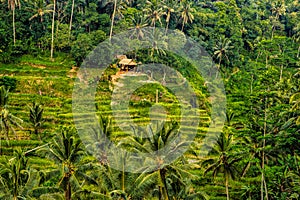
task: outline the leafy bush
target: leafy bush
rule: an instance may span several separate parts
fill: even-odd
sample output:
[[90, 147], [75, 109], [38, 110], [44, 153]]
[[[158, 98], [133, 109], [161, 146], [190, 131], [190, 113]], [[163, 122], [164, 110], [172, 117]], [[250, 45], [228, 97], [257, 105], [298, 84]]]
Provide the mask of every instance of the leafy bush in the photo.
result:
[[8, 77], [9, 76], [4, 76], [0, 78], [0, 86], [4, 86], [11, 91], [15, 90], [17, 82], [16, 78]]

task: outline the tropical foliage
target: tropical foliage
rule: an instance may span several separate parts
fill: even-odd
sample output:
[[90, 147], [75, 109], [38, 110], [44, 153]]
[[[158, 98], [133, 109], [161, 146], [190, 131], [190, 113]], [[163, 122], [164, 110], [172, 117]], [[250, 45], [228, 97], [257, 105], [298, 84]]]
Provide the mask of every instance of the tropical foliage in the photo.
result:
[[[153, 199], [165, 200], [194, 199], [300, 199], [300, 33], [300, 2], [292, 0], [254, 1], [245, 0], [203, 1], [189, 0], [135, 0], [1, 0], [0, 8], [0, 199], [33, 199], [37, 200], [54, 199]], [[197, 74], [193, 64], [180, 57], [158, 47], [161, 41], [154, 41], [150, 48], [125, 53], [128, 57], [144, 64], [162, 63], [175, 69], [188, 81], [195, 91], [195, 99], [191, 104], [192, 109], [197, 102], [201, 123], [183, 127], [182, 122], [192, 122], [192, 116], [186, 116], [182, 119], [181, 107], [174, 93], [163, 85], [168, 74], [161, 70], [162, 84], [148, 84], [138, 89], [131, 95], [128, 105], [129, 118], [124, 119], [124, 110], [112, 110], [111, 106], [116, 103], [111, 100], [117, 82], [129, 77], [133, 81], [137, 76], [120, 70], [114, 61], [99, 78], [88, 80], [78, 70], [86, 56], [101, 42], [112, 40], [114, 35], [130, 29], [130, 42], [138, 44], [147, 34], [143, 28], [149, 26], [154, 31], [161, 28], [166, 39], [170, 30], [174, 30], [178, 35], [190, 37], [206, 50], [218, 69], [213, 78], [220, 78], [224, 82], [227, 102], [223, 128], [212, 144], [202, 144], [209, 129], [218, 123], [212, 116], [212, 100], [208, 88], [211, 83]], [[75, 80], [83, 80], [88, 87], [97, 82], [95, 102], [97, 126], [88, 120], [89, 110], [82, 114], [72, 112], [72, 93]], [[171, 163], [164, 163], [164, 156], [156, 152], [175, 141], [173, 153], [183, 146], [190, 147]], [[133, 173], [128, 166], [131, 154], [139, 155], [153, 152], [154, 164], [144, 166], [140, 159], [136, 166], [143, 166]], [[89, 145], [75, 128], [74, 119], [86, 123], [93, 139]], [[195, 136], [193, 140], [185, 142], [176, 140], [183, 128]], [[118, 147], [127, 151], [110, 154], [103, 147], [108, 140], [112, 141], [109, 147]], [[202, 145], [208, 145], [209, 153], [203, 157], [200, 151]], [[151, 82], [152, 72], [147, 70], [144, 82]], [[122, 125], [132, 122], [130, 131], [124, 131]], [[158, 113], [151, 110], [154, 105], [160, 108]], [[112, 164], [117, 159], [119, 165], [117, 170]], [[186, 44], [184, 39], [174, 44]]]

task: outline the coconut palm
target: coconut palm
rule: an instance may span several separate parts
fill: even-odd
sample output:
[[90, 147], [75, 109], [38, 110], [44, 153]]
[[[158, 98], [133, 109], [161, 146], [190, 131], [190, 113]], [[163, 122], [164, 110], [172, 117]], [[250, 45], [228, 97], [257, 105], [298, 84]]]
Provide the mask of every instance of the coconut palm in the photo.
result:
[[[29, 106], [30, 116], [29, 114], [29, 119], [32, 124], [34, 129], [34, 132], [37, 136], [39, 133], [39, 131], [42, 126], [43, 122], [42, 118], [43, 112], [44, 110], [40, 104], [34, 102], [30, 108]], [[39, 137], [40, 139], [40, 136]]]
[[280, 25], [280, 22], [278, 21], [280, 16], [284, 15], [286, 11], [286, 7], [284, 1], [285, 0], [277, 0], [279, 1], [272, 2], [272, 6], [271, 11], [273, 16], [270, 17], [272, 18], [270, 18], [273, 23], [272, 24], [272, 30], [271, 39], [273, 39], [275, 29], [277, 28], [275, 27]]
[[[221, 66], [221, 62], [222, 62], [224, 58], [228, 61], [229, 61], [228, 55], [230, 52], [234, 47], [235, 46], [231, 46], [231, 42], [228, 38], [222, 37], [224, 38], [220, 38], [216, 44], [216, 46], [214, 48], [214, 55], [218, 61], [218, 70], [220, 70]], [[217, 70], [216, 77], [218, 76], [218, 72]]]
[[180, 2], [180, 16], [181, 14], [180, 18], [182, 22], [182, 26], [181, 31], [185, 30], [184, 29], [185, 24], [189, 23], [188, 22], [192, 23], [194, 19], [194, 15], [192, 14], [196, 12], [195, 8], [192, 7], [192, 3], [186, 0], [184, 0]]
[[15, 132], [14, 126], [19, 128], [22, 129], [21, 123], [24, 121], [15, 116], [9, 111], [7, 103], [8, 101], [9, 90], [5, 90], [7, 89], [3, 86], [1, 86], [0, 89], [0, 131], [1, 135], [4, 133], [7, 139], [10, 132], [11, 131], [17, 138], [16, 130]]
[[211, 163], [206, 169], [204, 173], [205, 175], [209, 172], [212, 172], [214, 178], [220, 173], [222, 173], [225, 180], [225, 184], [227, 200], [229, 200], [229, 179], [235, 179], [238, 172], [237, 168], [236, 167], [236, 163], [242, 159], [238, 157], [235, 157], [231, 152], [232, 148], [233, 136], [230, 134], [226, 135], [226, 134], [222, 132], [218, 139], [217, 143], [213, 149], [213, 154], [211, 158], [209, 158], [202, 163], [204, 164]]
[[139, 13], [135, 13], [131, 19], [131, 27], [132, 33], [130, 37], [131, 39], [135, 38], [139, 40], [142, 39], [143, 39], [144, 35], [143, 28], [144, 28], [148, 26], [148, 22], [145, 16]]
[[170, 20], [172, 13], [175, 13], [177, 9], [178, 5], [178, 2], [177, 2], [173, 0], [165, 0], [164, 2], [163, 0], [163, 5], [164, 3], [163, 7], [166, 11], [166, 33], [167, 33], [170, 21]]
[[21, 125], [21, 124], [23, 121], [23, 120], [15, 116], [11, 113], [10, 112], [7, 108], [3, 108], [0, 114], [0, 132], [4, 133], [5, 134], [7, 139], [8, 139], [8, 134], [9, 136], [10, 131], [14, 134], [17, 139], [18, 137], [16, 133], [16, 129], [15, 131], [14, 127], [15, 126], [21, 129], [23, 128]]
[[[142, 168], [139, 172], [141, 173], [137, 178], [134, 185], [136, 186], [135, 191], [134, 190], [135, 195], [140, 195], [146, 191], [144, 190], [152, 190], [154, 186], [158, 188], [158, 193], [159, 199], [167, 200], [176, 195], [176, 191], [172, 189], [175, 184], [179, 187], [184, 187], [183, 179], [187, 176], [192, 176], [187, 169], [187, 162], [183, 160], [179, 160], [174, 163], [168, 165], [164, 163], [160, 155], [157, 155], [157, 164], [154, 166], [146, 166]], [[129, 136], [125, 138], [120, 141], [119, 145], [130, 150], [134, 152], [145, 153], [152, 153], [157, 151], [162, 148], [177, 137], [178, 137], [178, 123], [168, 123], [164, 125], [157, 123], [156, 126], [150, 125], [147, 130], [141, 129], [133, 128], [134, 132], [133, 136]], [[174, 147], [173, 151], [166, 153], [168, 155], [162, 155], [165, 157], [171, 156], [175, 152], [181, 147], [187, 145], [187, 141], [183, 141], [177, 143]], [[148, 135], [148, 138], [140, 137], [143, 135]], [[155, 130], [159, 130], [157, 134]]]
[[70, 19], [69, 24], [69, 40], [70, 38], [72, 26], [72, 23], [74, 11], [75, 4], [75, 0], [72, 0], [71, 11]]
[[33, 1], [28, 1], [29, 5], [29, 7], [27, 8], [30, 12], [35, 13], [28, 19], [31, 20], [32, 20], [39, 17], [40, 18], [40, 22], [43, 23], [44, 18], [43, 18], [45, 14], [48, 14], [54, 11], [51, 9], [53, 8], [53, 4], [48, 4], [43, 0], [35, 0]]
[[54, 44], [54, 25], [55, 21], [56, 5], [56, 0], [53, 0], [53, 11], [52, 20], [51, 35], [52, 33], [51, 40], [51, 46], [50, 55], [51, 59], [53, 58]]
[[74, 177], [79, 173], [79, 161], [84, 153], [83, 149], [83, 145], [79, 139], [75, 135], [76, 132], [74, 128], [70, 127], [65, 127], [61, 129], [61, 130], [55, 138], [53, 138], [52, 142], [49, 146], [48, 150], [51, 156], [61, 168], [62, 175], [60, 180], [59, 185], [63, 188], [65, 197], [66, 200], [70, 200], [72, 195], [71, 182], [78, 180]]
[[162, 6], [158, 0], [155, 0], [151, 1], [146, 1], [147, 6], [146, 7], [144, 10], [144, 11], [146, 14], [147, 18], [151, 21], [150, 25], [154, 27], [155, 30], [157, 20], [162, 26], [161, 17], [166, 14], [165, 13], [162, 8]]
[[[14, 151], [12, 157], [4, 157], [0, 165], [0, 177], [1, 199], [31, 199], [33, 192], [37, 193], [41, 196], [45, 196], [45, 192], [46, 193], [50, 191], [55, 192], [59, 192], [58, 188], [49, 187], [40, 185], [43, 180], [43, 171], [38, 171], [29, 167], [29, 160], [26, 156], [26, 154], [39, 149], [46, 145], [42, 145], [42, 146], [32, 149], [28, 151], [24, 152], [19, 148]], [[55, 195], [53, 194], [48, 194], [48, 196]]]
[[111, 40], [113, 32], [113, 29], [115, 21], [115, 17], [118, 16], [123, 17], [122, 12], [125, 8], [126, 6], [126, 2], [125, 4], [124, 0], [111, 0], [112, 3], [113, 1], [113, 12], [111, 18], [111, 23], [109, 39]]
[[15, 20], [15, 8], [18, 7], [20, 8], [21, 7], [20, 0], [8, 0], [8, 7], [12, 12], [13, 22], [12, 20], [13, 24], [13, 40], [15, 46], [16, 40], [16, 35]]
[[7, 199], [12, 199], [16, 200], [20, 198], [21, 197], [25, 198], [26, 196], [26, 185], [30, 179], [28, 161], [21, 149], [16, 149], [18, 150], [14, 151], [13, 158], [9, 159], [6, 157], [4, 161], [5, 162], [0, 163], [0, 184], [2, 189], [0, 190], [5, 192], [5, 196], [2, 196], [2, 198]]

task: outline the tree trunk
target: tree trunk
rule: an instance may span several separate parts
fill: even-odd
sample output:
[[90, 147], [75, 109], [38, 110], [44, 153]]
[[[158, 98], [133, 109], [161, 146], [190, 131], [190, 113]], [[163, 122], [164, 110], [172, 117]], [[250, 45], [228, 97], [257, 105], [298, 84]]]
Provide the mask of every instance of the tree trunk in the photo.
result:
[[283, 65], [281, 65], [280, 70], [280, 83], [282, 81], [283, 67]]
[[264, 126], [263, 135], [264, 139], [263, 140], [262, 157], [262, 162], [261, 167], [262, 171], [261, 186], [261, 200], [264, 200], [264, 191], [265, 189], [266, 200], [268, 200], [268, 195], [265, 179], [264, 173], [265, 165], [265, 153], [264, 151], [266, 143], [265, 139], [267, 126], [267, 109], [266, 111], [267, 103], [267, 99], [269, 98], [265, 98], [265, 102], [264, 115]]
[[[261, 179], [261, 200], [264, 200], [264, 183], [263, 185], [264, 181], [264, 174], [262, 170]], [[263, 169], [263, 166], [262, 167]]]
[[183, 32], [184, 27], [185, 23], [183, 20], [181, 31]]
[[264, 184], [265, 194], [266, 200], [268, 200], [268, 192], [265, 178], [264, 176]]
[[50, 54], [51, 59], [53, 58], [54, 44], [54, 28], [55, 16], [56, 4], [56, 0], [54, 0], [53, 6], [53, 10], [52, 25], [52, 32], [51, 47], [51, 56]]
[[251, 78], [250, 91], [251, 96], [253, 92], [253, 84], [254, 78], [253, 80], [253, 75], [252, 73]]
[[168, 31], [169, 22], [168, 20], [166, 26], [165, 35], [166, 35]]
[[72, 0], [72, 4], [71, 13], [69, 27], [69, 40], [70, 40], [72, 25], [72, 21], [74, 10], [74, 8], [75, 0]]
[[299, 58], [300, 52], [300, 45], [299, 45], [297, 54], [297, 58]]
[[229, 197], [229, 193], [228, 182], [228, 178], [226, 175], [225, 180], [226, 194], [227, 200], [231, 199]]
[[65, 191], [65, 200], [71, 200], [71, 190], [70, 179], [68, 176], [67, 181], [67, 187]]
[[15, 46], [16, 41], [16, 37], [15, 22], [15, 8], [12, 9], [13, 24], [13, 40]]
[[34, 130], [35, 135], [39, 137], [38, 138], [41, 142], [41, 137], [39, 133], [39, 128], [37, 127], [35, 127]]
[[167, 15], [166, 25], [165, 34], [166, 35], [168, 31], [169, 24], [170, 18], [170, 14], [171, 16], [170, 11]]
[[161, 186], [160, 190], [161, 194], [163, 200], [169, 200], [167, 188], [165, 179], [165, 175], [163, 169], [159, 169], [158, 171], [159, 175], [160, 183], [161, 181]]
[[111, 42], [113, 29], [114, 24], [114, 20], [116, 11], [117, 4], [117, 0], [115, 0], [114, 3], [114, 8], [111, 21], [110, 35], [109, 38]]
[[[251, 165], [251, 162], [249, 161], [243, 171], [241, 177], [244, 177], [249, 169]], [[253, 160], [254, 156], [254, 154], [252, 155], [251, 156], [250, 160]]]
[[163, 200], [162, 193], [163, 193], [162, 188], [163, 187], [159, 186], [159, 195], [158, 193], [159, 197], [158, 199], [160, 200]]
[[221, 54], [219, 61], [219, 62], [216, 73], [216, 78], [218, 78], [218, 76], [219, 70], [220, 72], [222, 57], [221, 59], [222, 55]]
[[122, 176], [122, 191], [125, 192], [125, 167], [123, 162]]

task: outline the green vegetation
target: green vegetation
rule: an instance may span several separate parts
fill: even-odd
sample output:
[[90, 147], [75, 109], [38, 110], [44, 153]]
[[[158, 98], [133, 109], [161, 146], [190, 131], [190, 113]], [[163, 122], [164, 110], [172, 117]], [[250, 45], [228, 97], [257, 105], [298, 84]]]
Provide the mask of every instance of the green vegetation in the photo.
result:
[[[0, 199], [29, 199], [35, 200], [58, 199], [130, 199], [134, 200], [209, 199], [258, 199], [262, 200], [281, 199], [300, 199], [300, 44], [300, 2], [293, 0], [254, 1], [240, 0], [209, 1], [185, 0], [135, 0], [2, 0], [0, 7]], [[144, 85], [133, 92], [128, 103], [129, 118], [122, 110], [111, 109], [114, 84], [127, 80], [132, 83], [138, 79], [149, 80], [151, 75], [133, 76], [134, 71], [120, 75], [120, 69], [113, 63], [98, 80], [88, 80], [87, 84], [97, 83], [95, 99], [96, 112], [101, 129], [93, 129], [94, 144], [85, 147], [74, 126], [74, 118], [89, 125], [86, 119], [91, 113], [72, 113], [72, 94], [75, 81], [83, 76], [78, 71], [83, 60], [100, 42], [111, 39], [116, 34], [131, 29], [133, 34], [130, 38], [133, 42], [141, 40], [146, 35], [142, 28], [148, 26], [170, 30], [175, 30], [188, 36], [204, 47], [214, 61], [219, 72], [214, 75], [223, 79], [227, 96], [226, 119], [222, 132], [216, 140], [215, 145], [206, 147], [211, 149], [208, 155], [202, 156], [201, 148], [210, 126], [216, 125], [217, 121], [211, 117], [211, 98], [208, 88], [209, 83], [197, 73], [193, 64], [177, 55], [154, 47], [126, 53], [127, 57], [146, 64], [162, 63], [178, 71], [190, 84], [195, 91], [200, 123], [193, 126], [193, 115], [181, 119], [181, 105], [173, 92], [161, 84], [153, 83]], [[136, 174], [125, 170], [128, 154], [123, 152], [114, 159], [120, 159], [120, 170], [114, 170], [103, 148], [103, 134], [116, 145], [130, 152], [147, 153], [161, 149], [174, 141], [182, 128], [195, 136], [194, 141], [178, 141], [173, 147], [175, 152], [182, 146], [190, 146], [185, 153], [170, 164], [166, 164], [159, 154], [153, 155], [156, 160], [155, 166], [144, 166]], [[146, 128], [153, 119], [160, 121], [165, 117], [166, 123]], [[132, 133], [121, 128], [132, 121]], [[96, 147], [97, 158], [87, 152]], [[154, 105], [166, 112], [153, 112]], [[136, 125], [145, 127], [139, 129]]]

